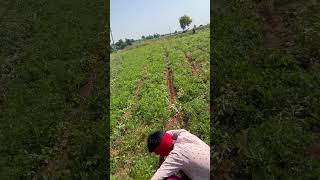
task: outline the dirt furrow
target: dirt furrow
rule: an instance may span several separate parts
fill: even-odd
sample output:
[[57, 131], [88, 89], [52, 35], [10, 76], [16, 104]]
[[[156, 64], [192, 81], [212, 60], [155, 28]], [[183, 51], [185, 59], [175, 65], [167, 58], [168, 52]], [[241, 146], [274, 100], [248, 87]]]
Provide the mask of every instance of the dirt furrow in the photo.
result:
[[283, 21], [281, 14], [279, 12], [275, 12], [273, 11], [269, 8], [265, 7], [262, 7], [258, 9], [257, 14], [258, 18], [266, 25], [270, 32], [272, 36], [272, 38], [281, 39], [287, 36], [287, 32], [285, 27]]
[[192, 70], [192, 74], [195, 76], [197, 76], [199, 73], [199, 68], [192, 56], [193, 55], [189, 52], [184, 52], [185, 56], [186, 57], [188, 62], [191, 66]]
[[68, 158], [67, 153], [67, 139], [63, 139], [61, 144], [60, 146], [60, 150], [51, 158], [47, 161], [46, 161], [44, 165], [40, 167], [38, 171], [37, 176], [43, 177], [44, 176], [48, 176], [58, 169], [63, 163], [64, 165]]
[[173, 81], [173, 73], [170, 67], [167, 67], [165, 73], [166, 88], [167, 88], [169, 104], [168, 103], [169, 109], [172, 109], [172, 103], [173, 105], [176, 98], [176, 92], [174, 88]]
[[290, 34], [287, 28], [286, 29], [287, 23], [285, 22], [285, 18], [287, 15], [289, 10], [291, 9], [295, 9], [303, 7], [304, 5], [303, 1], [299, 0], [290, 0], [286, 5], [278, 7], [275, 7], [272, 3], [268, 5], [261, 5], [258, 9], [257, 7], [256, 15], [258, 19], [262, 22], [267, 29], [267, 36], [268, 42], [267, 46], [272, 47], [276, 45], [285, 45], [290, 39]]
[[84, 97], [88, 97], [92, 95], [91, 94], [93, 90], [96, 79], [97, 73], [97, 67], [95, 67], [91, 69], [89, 73], [89, 78], [87, 82], [84, 86], [81, 87], [80, 92], [80, 96], [86, 98]]
[[[172, 70], [170, 66], [169, 59], [169, 53], [166, 49], [165, 53], [165, 57], [164, 60], [166, 65], [165, 74], [165, 82], [168, 95], [168, 108], [167, 108], [169, 112], [172, 112], [174, 109], [173, 105], [175, 104], [176, 98], [176, 91], [174, 86], [173, 79], [174, 75]], [[187, 117], [183, 114], [185, 113], [177, 111], [167, 122], [166, 121], [164, 126], [166, 130], [168, 130], [176, 128], [187, 128]]]

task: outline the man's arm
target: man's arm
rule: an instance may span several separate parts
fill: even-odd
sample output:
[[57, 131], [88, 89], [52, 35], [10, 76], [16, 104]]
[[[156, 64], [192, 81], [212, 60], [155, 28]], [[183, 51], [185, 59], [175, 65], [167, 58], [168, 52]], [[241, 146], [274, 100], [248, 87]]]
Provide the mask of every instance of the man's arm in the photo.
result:
[[180, 133], [187, 132], [185, 129], [178, 129], [176, 130], [170, 130], [165, 132], [169, 134], [170, 134], [173, 140], [177, 140], [178, 137]]
[[174, 152], [171, 152], [169, 155], [161, 165], [160, 167], [151, 179], [152, 180], [162, 180], [165, 178], [175, 174], [176, 173], [180, 170], [181, 170], [184, 164], [183, 157]]
[[[181, 169], [178, 173], [180, 174], [182, 178], [186, 180], [190, 180], [190, 179]], [[165, 160], [163, 156], [160, 156], [159, 159], [159, 164], [158, 168], [160, 168], [160, 167], [164, 161]]]

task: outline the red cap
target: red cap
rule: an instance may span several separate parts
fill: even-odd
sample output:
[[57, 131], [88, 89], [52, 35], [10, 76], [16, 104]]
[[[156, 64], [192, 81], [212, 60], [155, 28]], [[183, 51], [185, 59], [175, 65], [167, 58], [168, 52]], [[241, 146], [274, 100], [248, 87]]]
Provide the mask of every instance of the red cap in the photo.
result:
[[163, 156], [167, 156], [173, 148], [172, 139], [170, 134], [166, 133], [165, 133], [162, 138], [160, 143], [154, 151], [157, 154]]

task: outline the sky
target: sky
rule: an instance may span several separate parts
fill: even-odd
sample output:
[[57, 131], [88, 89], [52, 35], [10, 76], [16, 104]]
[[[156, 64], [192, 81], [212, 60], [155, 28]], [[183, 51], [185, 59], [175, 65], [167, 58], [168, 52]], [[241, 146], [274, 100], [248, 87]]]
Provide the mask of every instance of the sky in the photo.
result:
[[156, 33], [163, 34], [181, 30], [179, 23], [179, 16], [188, 15], [192, 20], [191, 28], [194, 24], [198, 26], [200, 24], [204, 25], [210, 23], [210, 0], [110, 0], [110, 22], [112, 34], [115, 42], [121, 39], [140, 39], [144, 35], [154, 34]]

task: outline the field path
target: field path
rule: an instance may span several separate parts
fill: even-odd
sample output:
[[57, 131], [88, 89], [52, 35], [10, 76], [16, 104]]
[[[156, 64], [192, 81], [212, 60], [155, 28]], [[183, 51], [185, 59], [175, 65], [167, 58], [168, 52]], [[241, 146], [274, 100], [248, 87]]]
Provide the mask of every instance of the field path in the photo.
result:
[[187, 60], [191, 66], [192, 70], [192, 74], [195, 76], [197, 76], [199, 73], [199, 67], [196, 63], [192, 56], [191, 52], [184, 52], [185, 56], [187, 59]]
[[168, 94], [169, 102], [169, 104], [168, 104], [171, 109], [171, 105], [175, 103], [174, 102], [176, 98], [176, 92], [173, 85], [173, 73], [170, 67], [167, 67], [166, 70], [165, 74], [166, 86]]
[[164, 58], [166, 66], [165, 75], [166, 88], [167, 88], [169, 102], [168, 107], [169, 105], [169, 109], [171, 109], [172, 103], [173, 105], [176, 97], [176, 92], [174, 88], [173, 81], [173, 72], [169, 64], [169, 52], [167, 51], [165, 51], [165, 58]]
[[262, 22], [267, 29], [268, 31], [267, 38], [268, 36], [268, 42], [267, 46], [269, 47], [273, 47], [276, 45], [283, 45], [290, 40], [290, 35], [288, 30], [286, 27], [287, 25], [284, 19], [290, 9], [297, 9], [303, 6], [304, 5], [303, 1], [299, 0], [291, 0], [283, 6], [275, 8], [273, 4], [272, 4], [260, 6], [261, 7], [257, 8], [256, 15], [258, 19]]
[[88, 76], [89, 76], [87, 83], [83, 86], [81, 87], [80, 92], [80, 96], [83, 97], [87, 97], [91, 96], [91, 94], [93, 90], [96, 79], [97, 73], [97, 67], [93, 67], [90, 71]]
[[[173, 76], [174, 78], [173, 72], [170, 66], [169, 59], [169, 53], [166, 49], [165, 52], [165, 56], [164, 60], [166, 65], [165, 74], [165, 82], [168, 95], [168, 108], [167, 108], [169, 112], [173, 112], [174, 110], [174, 105], [176, 101], [176, 92], [173, 81]], [[187, 123], [187, 119], [184, 115], [184, 113], [177, 111], [165, 124], [165, 129], [168, 130], [172, 129], [176, 127], [181, 128], [181, 127], [186, 128]]]

